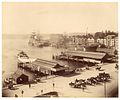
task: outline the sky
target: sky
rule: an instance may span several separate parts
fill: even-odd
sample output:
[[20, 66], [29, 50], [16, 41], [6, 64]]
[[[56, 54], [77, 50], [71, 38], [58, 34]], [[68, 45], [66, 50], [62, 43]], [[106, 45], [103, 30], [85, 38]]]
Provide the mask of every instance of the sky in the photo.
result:
[[54, 3], [50, 2], [52, 3], [45, 2], [47, 3], [35, 2], [3, 2], [2, 5], [2, 33], [5, 34], [29, 34], [33, 32], [34, 31], [36, 31], [40, 33], [45, 33], [47, 34], [52, 33], [77, 32], [81, 32], [86, 33], [86, 31], [90, 33], [94, 33], [98, 31], [106, 31], [104, 30], [118, 31], [118, 4], [114, 2], [105, 2], [101, 3], [97, 2], [86, 2], [88, 3], [83, 2], [79, 2], [59, 3], [60, 2]]

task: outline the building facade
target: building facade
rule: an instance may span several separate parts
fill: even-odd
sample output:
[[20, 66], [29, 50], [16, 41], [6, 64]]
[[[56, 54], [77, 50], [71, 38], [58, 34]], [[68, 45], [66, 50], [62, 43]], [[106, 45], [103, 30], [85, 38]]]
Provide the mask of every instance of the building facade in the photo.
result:
[[109, 35], [104, 38], [99, 38], [97, 39], [97, 43], [102, 44], [103, 44], [108, 47], [112, 47], [113, 48], [118, 49], [118, 37], [114, 35]]
[[100, 38], [102, 39], [98, 38], [97, 41], [97, 43], [107, 45], [106, 39], [104, 38]]
[[119, 40], [118, 42], [118, 37], [115, 37], [115, 49], [118, 50], [118, 46], [119, 42], [118, 44]]
[[95, 39], [93, 38], [89, 38], [87, 39], [88, 45], [91, 45], [95, 43]]
[[115, 45], [115, 35], [107, 35], [106, 38], [106, 45], [109, 47], [114, 47]]

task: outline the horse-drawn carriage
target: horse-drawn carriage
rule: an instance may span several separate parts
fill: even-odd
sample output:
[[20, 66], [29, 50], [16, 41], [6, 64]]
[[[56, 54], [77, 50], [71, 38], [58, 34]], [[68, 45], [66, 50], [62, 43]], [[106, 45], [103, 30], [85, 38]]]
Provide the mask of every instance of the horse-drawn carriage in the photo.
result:
[[103, 82], [108, 82], [110, 78], [111, 78], [109, 73], [108, 73], [102, 72], [104, 73], [98, 73], [100, 74], [95, 77], [91, 77], [86, 79], [79, 79], [81, 80], [76, 79], [75, 82], [70, 82], [69, 85], [74, 88], [80, 88], [85, 89], [86, 87], [86, 85], [94, 85], [92, 86], [99, 84]]
[[78, 88], [85, 89], [86, 87], [85, 79], [84, 81], [83, 79], [77, 80], [76, 78], [75, 82], [70, 82], [69, 85], [74, 88]]
[[108, 73], [102, 72], [104, 73], [98, 73], [100, 74], [96, 76], [98, 77], [91, 77], [86, 80], [86, 84], [89, 85], [96, 85], [101, 83], [102, 82], [108, 82], [111, 77], [110, 76]]
[[97, 85], [99, 83], [96, 77], [91, 77], [87, 79], [86, 82], [87, 85]]
[[104, 73], [99, 73], [99, 75], [97, 76], [101, 81], [102, 82], [109, 81], [110, 77], [111, 78], [109, 73], [102, 72]]

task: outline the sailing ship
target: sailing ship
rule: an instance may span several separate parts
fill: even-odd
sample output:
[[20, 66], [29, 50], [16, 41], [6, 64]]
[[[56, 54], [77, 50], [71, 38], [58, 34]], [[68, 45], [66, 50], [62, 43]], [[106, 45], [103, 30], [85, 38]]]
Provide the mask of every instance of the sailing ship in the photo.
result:
[[31, 36], [30, 37], [28, 44], [31, 46], [40, 47], [40, 48], [43, 47], [51, 45], [49, 44], [51, 43], [47, 40], [42, 39], [42, 36], [40, 34], [36, 34], [36, 32], [33, 32]]

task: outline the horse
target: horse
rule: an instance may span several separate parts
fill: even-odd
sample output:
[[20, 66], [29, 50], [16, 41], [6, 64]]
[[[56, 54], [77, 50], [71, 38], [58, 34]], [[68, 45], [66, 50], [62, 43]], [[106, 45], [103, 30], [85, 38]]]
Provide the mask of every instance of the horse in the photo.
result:
[[76, 86], [75, 85], [75, 83], [71, 82], [68, 84], [72, 87]]
[[100, 71], [101, 67], [98, 67], [95, 69]]

